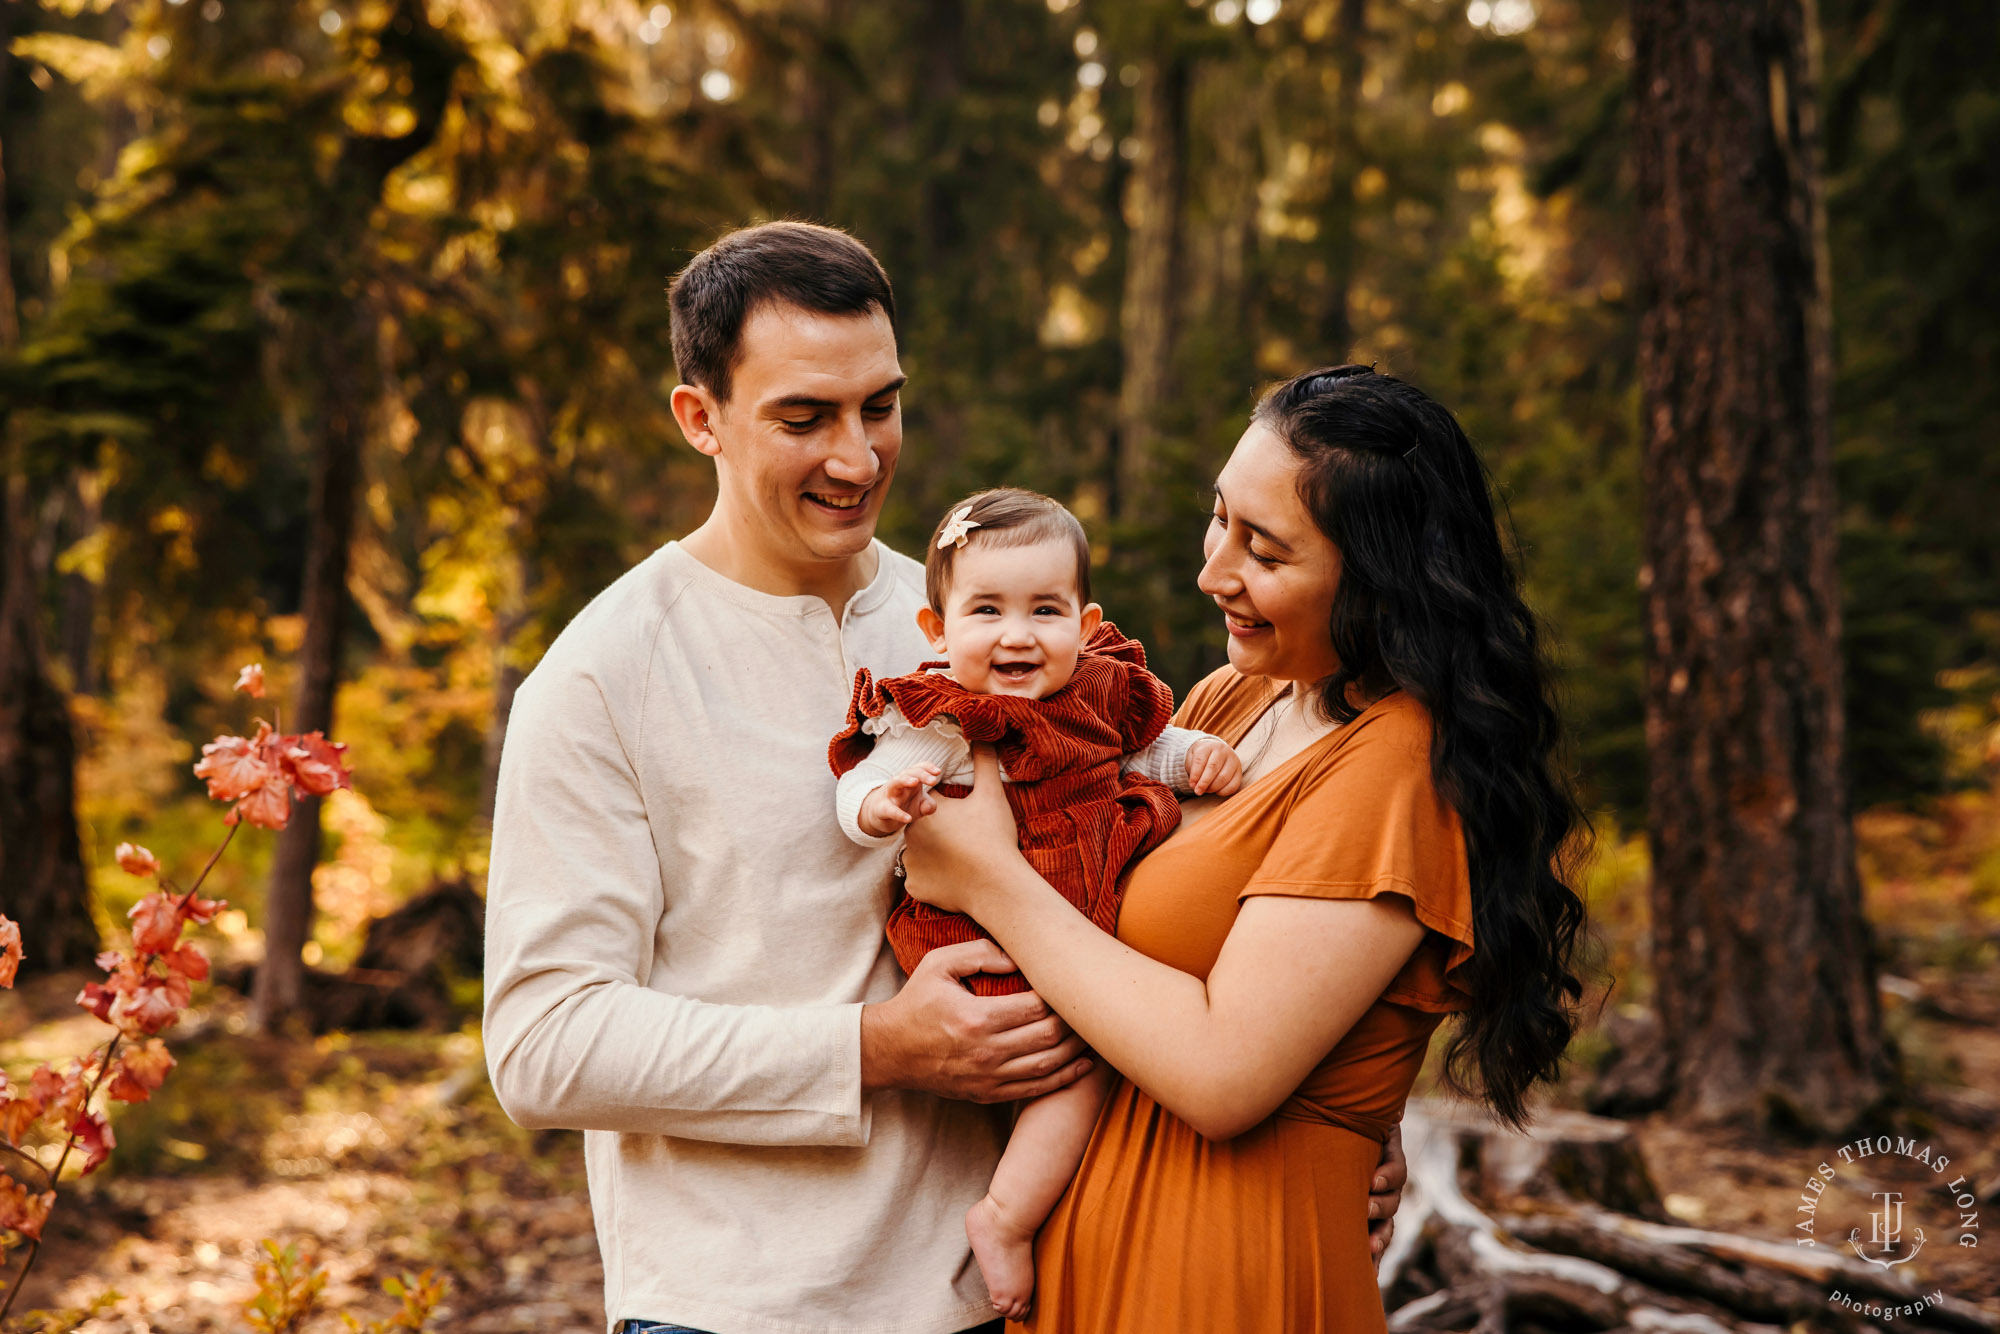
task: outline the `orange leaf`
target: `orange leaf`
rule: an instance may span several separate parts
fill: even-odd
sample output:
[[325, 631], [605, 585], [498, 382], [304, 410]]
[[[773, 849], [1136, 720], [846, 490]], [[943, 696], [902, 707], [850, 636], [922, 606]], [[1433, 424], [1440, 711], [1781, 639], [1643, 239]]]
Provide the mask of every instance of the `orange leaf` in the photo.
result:
[[40, 1117], [44, 1109], [40, 1100], [30, 1091], [14, 1095], [0, 1101], [0, 1142], [19, 1145], [29, 1129]]
[[164, 892], [156, 892], [141, 900], [127, 913], [132, 921], [134, 948], [142, 954], [160, 954], [172, 950], [180, 938], [182, 923], [175, 896]]
[[244, 797], [225, 819], [225, 823], [235, 823], [238, 819], [247, 820], [251, 825], [274, 830], [283, 829], [289, 820], [290, 808], [290, 789], [282, 776], [274, 775]]
[[183, 941], [172, 951], [162, 956], [162, 961], [170, 971], [192, 981], [203, 981], [209, 976], [210, 968], [206, 955], [193, 943]]
[[56, 1199], [53, 1190], [35, 1193], [8, 1177], [0, 1176], [0, 1229], [11, 1230], [30, 1240], [39, 1240], [45, 1223]]
[[107, 1086], [107, 1096], [116, 1101], [131, 1103], [148, 1101], [153, 1091], [158, 1089], [176, 1063], [162, 1042], [155, 1038], [142, 1043], [125, 1048]]
[[282, 747], [280, 762], [288, 777], [301, 792], [323, 797], [338, 789], [351, 787], [351, 773], [340, 758], [348, 746], [327, 741], [319, 730], [310, 733], [288, 739], [292, 744]]
[[265, 746], [269, 733], [268, 725], [260, 723], [258, 737], [254, 740], [236, 736], [221, 736], [203, 746], [203, 758], [193, 766], [194, 775], [207, 781], [209, 797], [221, 801], [237, 801], [265, 784], [275, 776], [275, 768]]
[[121, 842], [115, 849], [115, 858], [122, 869], [133, 875], [147, 876], [158, 875], [160, 864], [154, 854], [145, 847], [128, 842]]
[[71, 1132], [85, 1154], [79, 1175], [88, 1175], [105, 1161], [116, 1144], [115, 1136], [107, 1118], [102, 1111], [82, 1111], [75, 1117], [70, 1126]]
[[164, 977], [144, 976], [112, 1005], [110, 1019], [130, 1036], [148, 1036], [156, 1034], [174, 1023], [191, 998], [191, 988], [187, 979], [177, 973]]
[[220, 900], [207, 900], [195, 895], [186, 897], [182, 907], [182, 913], [187, 919], [199, 924], [206, 924], [223, 908], [227, 906], [226, 901]]
[[76, 999], [76, 1003], [100, 1020], [109, 1021], [109, 1012], [114, 999], [113, 993], [100, 984], [93, 982], [85, 985]]
[[23, 957], [21, 933], [18, 924], [0, 914], [0, 987], [12, 987], [18, 967]]
[[264, 670], [261, 663], [254, 663], [243, 666], [233, 688], [254, 698], [263, 698], [266, 692], [265, 685]]

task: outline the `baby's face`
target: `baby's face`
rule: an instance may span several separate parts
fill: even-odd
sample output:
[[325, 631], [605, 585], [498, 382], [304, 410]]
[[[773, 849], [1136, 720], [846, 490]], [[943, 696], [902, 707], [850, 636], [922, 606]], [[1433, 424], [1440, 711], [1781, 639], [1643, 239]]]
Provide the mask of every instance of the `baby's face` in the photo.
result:
[[1082, 644], [1095, 632], [1103, 614], [1097, 604], [1081, 605], [1076, 584], [1076, 553], [1066, 541], [1007, 547], [982, 546], [975, 537], [955, 558], [942, 617], [926, 607], [918, 619], [934, 650], [946, 656], [954, 679], [974, 693], [1042, 698], [1064, 687], [1073, 675]]

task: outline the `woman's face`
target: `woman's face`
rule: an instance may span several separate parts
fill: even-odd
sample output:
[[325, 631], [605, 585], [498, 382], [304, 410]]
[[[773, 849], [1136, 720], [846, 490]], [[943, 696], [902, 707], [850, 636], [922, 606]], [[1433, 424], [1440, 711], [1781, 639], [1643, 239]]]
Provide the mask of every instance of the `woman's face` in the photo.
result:
[[1298, 491], [1300, 460], [1272, 430], [1255, 422], [1243, 435], [1217, 480], [1214, 513], [1204, 540], [1205, 563], [1197, 585], [1214, 599], [1225, 615], [1230, 664], [1243, 674], [1300, 682], [1320, 681], [1339, 667], [1330, 642], [1329, 617], [1341, 570], [1340, 552], [1315, 524]]

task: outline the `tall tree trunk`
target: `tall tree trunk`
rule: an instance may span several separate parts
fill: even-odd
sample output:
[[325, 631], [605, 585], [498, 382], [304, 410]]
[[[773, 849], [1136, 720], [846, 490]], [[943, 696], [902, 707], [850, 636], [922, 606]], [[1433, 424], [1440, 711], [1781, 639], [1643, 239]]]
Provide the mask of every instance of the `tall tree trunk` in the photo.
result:
[[[72, 694], [91, 695], [97, 690], [95, 631], [98, 585], [90, 570], [71, 569], [62, 574], [59, 628], [59, 651], [68, 669]], [[70, 478], [67, 507], [74, 521], [68, 538], [72, 545], [88, 541], [99, 533], [102, 525], [102, 485], [96, 472], [82, 469]]]
[[[88, 963], [98, 948], [75, 812], [75, 745], [65, 698], [48, 677], [40, 630], [41, 607], [33, 560], [24, 481], [18, 474], [7, 418], [0, 412], [0, 909], [19, 924], [25, 944], [23, 972], [45, 971]], [[0, 3], [0, 357], [12, 358], [19, 344], [19, 328], [12, 274], [11, 234], [5, 212], [5, 114], [11, 43], [11, 5]]]
[[1128, 237], [1121, 324], [1124, 365], [1118, 407], [1118, 450], [1115, 475], [1117, 516], [1125, 522], [1143, 522], [1161, 514], [1161, 490], [1157, 456], [1160, 408], [1171, 393], [1188, 131], [1188, 65], [1168, 22], [1162, 22], [1151, 53], [1140, 62], [1134, 134], [1138, 149], [1123, 205]]
[[1635, 141], [1644, 304], [1641, 362], [1645, 440], [1645, 595], [1654, 962], [1670, 1096], [1699, 1119], [1779, 1120], [1826, 1129], [1844, 1128], [1880, 1099], [1889, 1077], [1848, 816], [1829, 411], [1831, 355], [1816, 124], [1817, 54], [1812, 0], [1634, 0]]
[[[294, 732], [331, 731], [348, 594], [347, 581], [362, 452], [373, 400], [352, 372], [354, 367], [374, 364], [372, 344], [359, 337], [332, 342], [325, 348], [326, 392], [310, 507], [309, 546], [302, 601], [306, 629], [300, 656], [300, 679], [287, 727]], [[252, 1001], [252, 1025], [266, 1031], [282, 1016], [298, 1009], [303, 997], [304, 967], [301, 952], [310, 936], [313, 912], [312, 874], [320, 853], [322, 798], [301, 799], [279, 837], [265, 898], [265, 956], [256, 973]], [[365, 324], [366, 301], [345, 317]]]
[[1338, 83], [1333, 98], [1329, 139], [1332, 160], [1328, 178], [1328, 196], [1323, 223], [1325, 278], [1323, 289], [1319, 337], [1320, 351], [1327, 364], [1344, 363], [1350, 356], [1354, 335], [1349, 308], [1357, 251], [1355, 192], [1361, 168], [1358, 122], [1361, 83], [1365, 75], [1366, 0], [1340, 0], [1332, 35]]

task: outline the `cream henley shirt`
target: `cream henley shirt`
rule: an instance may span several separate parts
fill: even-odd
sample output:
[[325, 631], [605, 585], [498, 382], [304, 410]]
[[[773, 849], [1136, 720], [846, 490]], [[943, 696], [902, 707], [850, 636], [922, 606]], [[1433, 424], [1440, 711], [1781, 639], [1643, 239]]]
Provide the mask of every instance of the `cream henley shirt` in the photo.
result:
[[908, 1091], [861, 1093], [860, 1005], [893, 997], [903, 980], [882, 934], [890, 899], [890, 851], [853, 844], [837, 825], [827, 742], [843, 726], [855, 669], [902, 675], [929, 655], [914, 618], [923, 601], [923, 568], [877, 543], [878, 573], [837, 618], [821, 598], [771, 596], [725, 578], [670, 542], [599, 595], [557, 639], [515, 698], [502, 760], [488, 888], [485, 1036], [489, 1071], [502, 1106], [522, 1126], [583, 1128], [591, 1201], [605, 1269], [606, 1320], [663, 1319], [722, 1334], [948, 1334], [992, 1318], [987, 1294], [965, 1239], [961, 1216], [985, 1191], [1005, 1134], [995, 1111]]

